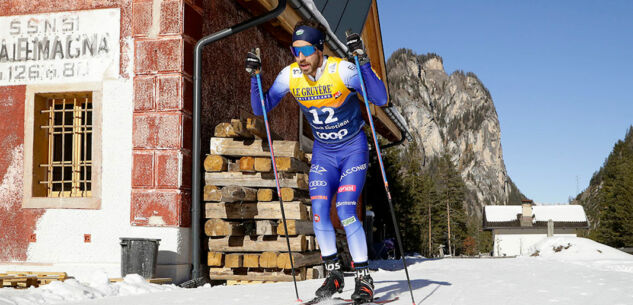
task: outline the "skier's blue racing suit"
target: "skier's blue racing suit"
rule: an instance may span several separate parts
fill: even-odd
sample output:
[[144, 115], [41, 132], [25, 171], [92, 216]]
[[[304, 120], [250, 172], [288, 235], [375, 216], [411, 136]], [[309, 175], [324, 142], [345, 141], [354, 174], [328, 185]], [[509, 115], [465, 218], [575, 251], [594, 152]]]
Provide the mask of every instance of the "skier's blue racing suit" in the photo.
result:
[[[336, 57], [324, 57], [322, 66], [317, 69], [315, 79], [308, 75], [304, 75], [296, 63], [287, 66], [279, 73], [269, 91], [264, 93], [265, 107], [268, 112], [279, 103], [283, 96], [290, 92], [295, 98], [311, 126], [315, 141], [314, 143], [311, 169], [309, 175], [309, 187], [312, 204], [314, 229], [323, 257], [331, 256], [337, 253], [335, 232], [329, 216], [332, 198], [336, 193], [336, 205], [338, 216], [345, 229], [349, 247], [354, 263], [367, 262], [367, 246], [363, 228], [356, 214], [356, 204], [364, 185], [368, 163], [368, 152], [367, 139], [362, 130], [364, 123], [360, 110], [360, 104], [356, 92], [361, 92], [360, 80], [355, 65]], [[360, 67], [367, 90], [368, 99], [375, 105], [381, 106], [387, 104], [387, 96], [384, 84], [371, 68], [369, 62]], [[263, 115], [256, 78], [251, 79], [251, 104], [254, 114]]]

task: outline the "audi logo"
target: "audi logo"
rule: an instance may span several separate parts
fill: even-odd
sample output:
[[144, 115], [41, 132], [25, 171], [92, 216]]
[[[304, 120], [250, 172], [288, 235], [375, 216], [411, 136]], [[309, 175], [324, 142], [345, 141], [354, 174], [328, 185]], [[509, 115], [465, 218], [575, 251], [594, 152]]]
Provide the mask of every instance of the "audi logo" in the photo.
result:
[[309, 187], [316, 187], [323, 186], [327, 186], [327, 182], [325, 181], [319, 180], [315, 180], [317, 181], [312, 181], [309, 183]]

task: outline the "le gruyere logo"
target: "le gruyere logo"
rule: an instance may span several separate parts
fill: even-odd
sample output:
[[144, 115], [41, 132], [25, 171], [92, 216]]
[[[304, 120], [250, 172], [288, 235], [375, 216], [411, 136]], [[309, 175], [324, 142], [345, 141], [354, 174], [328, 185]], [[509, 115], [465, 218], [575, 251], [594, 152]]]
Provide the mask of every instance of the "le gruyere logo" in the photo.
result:
[[292, 93], [297, 100], [304, 101], [309, 101], [332, 98], [332, 89], [331, 91], [332, 84], [326, 85], [320, 85], [312, 87], [306, 87], [292, 88]]

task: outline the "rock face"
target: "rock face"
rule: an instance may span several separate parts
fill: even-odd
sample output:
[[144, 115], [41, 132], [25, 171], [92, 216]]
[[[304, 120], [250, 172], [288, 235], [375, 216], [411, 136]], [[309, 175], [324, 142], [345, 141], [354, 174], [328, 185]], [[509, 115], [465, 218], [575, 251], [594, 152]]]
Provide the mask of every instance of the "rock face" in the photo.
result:
[[391, 100], [406, 120], [409, 130], [428, 161], [447, 152], [462, 177], [468, 190], [466, 209], [470, 215], [481, 215], [483, 205], [495, 204], [500, 205], [520, 203], [520, 193], [507, 174], [504, 162], [500, 138], [500, 127], [496, 111], [490, 94], [474, 73], [457, 71], [449, 75], [444, 71], [442, 58], [435, 54], [417, 55], [410, 50], [400, 49], [392, 54], [387, 64], [389, 88]]

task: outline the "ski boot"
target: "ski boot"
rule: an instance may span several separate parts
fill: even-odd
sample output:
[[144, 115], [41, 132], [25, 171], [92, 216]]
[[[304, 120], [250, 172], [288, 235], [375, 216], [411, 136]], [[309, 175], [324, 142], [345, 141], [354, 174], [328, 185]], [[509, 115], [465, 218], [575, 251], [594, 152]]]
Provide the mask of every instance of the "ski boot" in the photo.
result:
[[354, 292], [351, 297], [355, 304], [371, 303], [374, 299], [374, 287], [373, 280], [369, 274], [369, 268], [367, 263], [353, 264], [356, 271], [355, 284], [355, 288]]
[[315, 294], [317, 299], [324, 299], [331, 298], [334, 293], [340, 293], [343, 291], [344, 283], [344, 275], [341, 269], [341, 265], [337, 258], [336, 254], [331, 256], [325, 257], [323, 258], [326, 270], [328, 274], [324, 282], [321, 287], [317, 290]]

